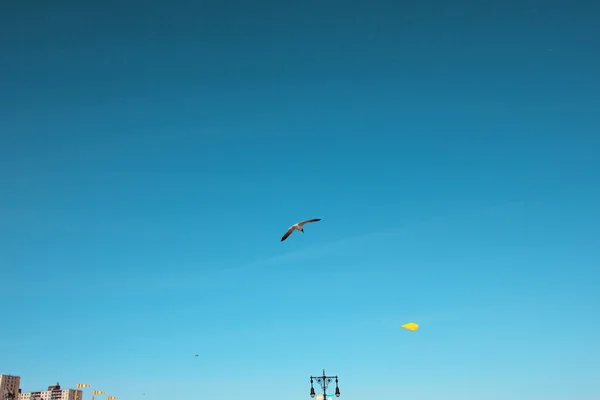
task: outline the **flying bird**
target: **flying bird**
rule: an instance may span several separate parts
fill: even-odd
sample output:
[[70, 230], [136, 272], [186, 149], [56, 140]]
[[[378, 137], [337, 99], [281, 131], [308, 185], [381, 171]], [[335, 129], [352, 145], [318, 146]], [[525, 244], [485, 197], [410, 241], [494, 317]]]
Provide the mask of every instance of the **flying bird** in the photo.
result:
[[320, 218], [317, 219], [311, 219], [303, 221], [302, 221], [291, 226], [283, 236], [281, 239], [281, 243], [285, 240], [292, 234], [295, 229], [304, 233], [303, 226], [308, 223], [310, 223], [317, 222], [321, 220]]

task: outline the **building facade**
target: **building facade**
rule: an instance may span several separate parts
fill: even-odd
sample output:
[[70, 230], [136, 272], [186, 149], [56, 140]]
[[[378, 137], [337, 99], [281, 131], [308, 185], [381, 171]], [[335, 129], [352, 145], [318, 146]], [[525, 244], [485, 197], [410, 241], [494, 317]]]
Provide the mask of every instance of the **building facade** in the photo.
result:
[[50, 386], [49, 385], [48, 390], [44, 391], [32, 392], [21, 393], [18, 400], [82, 400], [83, 394], [82, 390], [70, 389], [62, 389], [58, 383], [56, 385]]
[[20, 391], [20, 377], [3, 374], [0, 374], [0, 399], [4, 400], [7, 394], [14, 394], [13, 400], [18, 400]]

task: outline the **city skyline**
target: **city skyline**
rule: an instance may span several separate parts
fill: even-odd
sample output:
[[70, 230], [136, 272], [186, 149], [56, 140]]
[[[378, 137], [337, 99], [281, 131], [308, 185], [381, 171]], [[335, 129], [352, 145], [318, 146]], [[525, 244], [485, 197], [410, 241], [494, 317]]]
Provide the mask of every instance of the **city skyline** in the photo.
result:
[[3, 400], [7, 394], [12, 392], [16, 396], [14, 400], [83, 400], [84, 391], [80, 389], [88, 389], [91, 398], [93, 399], [99, 395], [105, 395], [107, 400], [119, 400], [119, 396], [108, 395], [105, 391], [93, 388], [91, 384], [81, 383], [77, 383], [71, 388], [65, 388], [61, 386], [59, 382], [55, 384], [47, 386], [47, 390], [24, 390], [21, 386], [21, 376], [18, 375], [6, 374], [1, 373], [0, 376], [0, 395]]

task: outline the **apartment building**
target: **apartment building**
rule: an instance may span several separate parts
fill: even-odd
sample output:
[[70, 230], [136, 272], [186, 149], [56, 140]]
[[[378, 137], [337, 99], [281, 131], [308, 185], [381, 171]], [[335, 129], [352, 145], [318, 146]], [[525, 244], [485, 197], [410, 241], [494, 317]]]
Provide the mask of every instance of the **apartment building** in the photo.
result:
[[44, 391], [32, 392], [21, 393], [18, 400], [82, 400], [83, 394], [82, 390], [70, 389], [62, 389], [58, 383], [55, 385], [49, 386], [48, 390]]
[[13, 394], [15, 400], [18, 400], [20, 391], [20, 376], [15, 376], [3, 374], [0, 374], [0, 397], [2, 400], [6, 399], [6, 394]]

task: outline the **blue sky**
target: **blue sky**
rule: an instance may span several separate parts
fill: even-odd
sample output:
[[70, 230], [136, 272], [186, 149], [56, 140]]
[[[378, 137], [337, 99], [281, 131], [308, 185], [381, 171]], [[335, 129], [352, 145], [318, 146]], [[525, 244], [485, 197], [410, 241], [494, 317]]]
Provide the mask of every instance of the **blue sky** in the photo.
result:
[[[597, 33], [598, 7], [589, 2], [553, 2], [540, 6], [528, 1], [487, 4], [471, 2], [223, 2], [43, 2], [3, 4], [0, 19], [0, 259], [3, 308], [0, 342], [0, 372], [21, 375], [24, 391], [40, 390], [57, 381], [69, 388], [82, 381], [124, 400], [175, 398], [261, 399], [274, 395], [292, 399], [308, 398], [310, 374], [339, 374], [342, 398], [350, 400], [373, 396], [421, 399], [591, 399], [600, 397], [599, 283], [600, 125], [600, 37]], [[280, 243], [287, 226], [315, 216], [323, 219]], [[414, 333], [398, 328], [411, 320], [422, 325]]]

